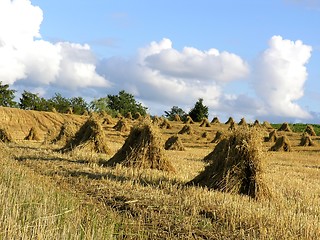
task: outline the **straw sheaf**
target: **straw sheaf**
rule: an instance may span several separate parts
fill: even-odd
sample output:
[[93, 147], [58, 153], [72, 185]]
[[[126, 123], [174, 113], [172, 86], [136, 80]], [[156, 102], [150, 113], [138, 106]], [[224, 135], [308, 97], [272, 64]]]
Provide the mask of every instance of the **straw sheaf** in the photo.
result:
[[196, 185], [231, 193], [244, 194], [256, 199], [264, 198], [269, 196], [270, 192], [263, 179], [262, 153], [261, 138], [259, 133], [256, 129], [240, 128], [228, 134], [229, 136], [220, 141], [211, 154], [206, 157], [206, 161], [210, 160], [211, 164], [206, 167], [204, 171], [188, 183], [188, 185]]
[[159, 131], [155, 128], [154, 128], [150, 122], [142, 122], [132, 128], [129, 135], [121, 149], [107, 162], [107, 165], [115, 166], [116, 164], [120, 164], [125, 166], [137, 168], [148, 168], [161, 170], [168, 171], [175, 171], [174, 167], [171, 164], [165, 157], [163, 151], [161, 137]]
[[110, 151], [109, 147], [107, 145], [107, 140], [104, 132], [101, 126], [98, 122], [98, 121], [92, 118], [91, 118], [87, 120], [87, 121], [77, 132], [73, 138], [69, 141], [66, 144], [61, 150], [63, 152], [69, 152], [74, 150], [75, 149], [79, 149], [91, 152], [102, 153], [108, 154]]

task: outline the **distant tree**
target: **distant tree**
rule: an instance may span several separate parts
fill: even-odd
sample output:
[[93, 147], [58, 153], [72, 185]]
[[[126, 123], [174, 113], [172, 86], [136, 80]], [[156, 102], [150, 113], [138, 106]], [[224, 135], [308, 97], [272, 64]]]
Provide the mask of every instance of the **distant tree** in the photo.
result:
[[42, 110], [41, 106], [42, 102], [42, 99], [36, 94], [26, 91], [24, 91], [20, 99], [19, 106], [21, 109], [30, 110]]
[[39, 106], [37, 110], [42, 111], [52, 111], [53, 107], [53, 105], [51, 101], [46, 99], [42, 97], [41, 97], [39, 102]]
[[189, 115], [194, 121], [200, 122], [202, 119], [207, 118], [208, 118], [209, 113], [208, 112], [208, 107], [203, 104], [203, 99], [201, 98], [199, 98], [197, 102], [196, 102], [194, 107], [190, 110]]
[[120, 91], [118, 95], [109, 95], [107, 96], [109, 100], [108, 103], [108, 107], [112, 110], [114, 110], [118, 112], [123, 115], [128, 114], [126, 113], [130, 112], [133, 114], [138, 112], [143, 116], [147, 115], [146, 114], [147, 108], [143, 106], [142, 105], [142, 104], [136, 101], [133, 95], [128, 93], [123, 90], [121, 91]]
[[17, 103], [14, 101], [16, 90], [9, 89], [9, 85], [7, 84], [2, 84], [1, 80], [0, 82], [0, 106], [9, 107], [17, 107]]
[[103, 97], [101, 98], [92, 100], [90, 103], [89, 107], [90, 109], [91, 110], [95, 112], [104, 112], [112, 116], [112, 117], [116, 117], [116, 116], [118, 112], [116, 110], [110, 109], [109, 105], [109, 101], [110, 102], [108, 97]]
[[100, 112], [107, 111], [108, 107], [108, 103], [109, 101], [108, 97], [102, 97], [104, 98], [95, 99], [91, 101], [89, 106], [92, 111], [96, 112]]
[[69, 99], [68, 99], [64, 97], [59, 93], [55, 93], [55, 96], [49, 99], [49, 105], [53, 108], [55, 108], [57, 112], [62, 113], [67, 113], [70, 108], [72, 107]]
[[172, 121], [173, 120], [175, 119], [175, 115], [177, 115], [181, 118], [180, 119], [184, 121], [186, 117], [187, 114], [186, 113], [184, 110], [177, 106], [173, 106], [170, 111], [165, 111], [164, 114], [165, 112], [165, 117]]
[[86, 101], [81, 97], [74, 97], [69, 100], [71, 106], [73, 110], [73, 113], [76, 114], [81, 115], [86, 111], [88, 110], [88, 105]]

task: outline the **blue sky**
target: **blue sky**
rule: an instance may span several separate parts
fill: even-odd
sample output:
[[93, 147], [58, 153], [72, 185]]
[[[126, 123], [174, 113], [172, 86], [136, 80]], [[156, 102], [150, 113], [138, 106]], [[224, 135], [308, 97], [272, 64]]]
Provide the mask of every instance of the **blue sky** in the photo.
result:
[[6, 24], [0, 24], [0, 53], [0, 76], [3, 81], [20, 91], [25, 89], [50, 98], [55, 92], [61, 92], [65, 97], [82, 96], [89, 100], [116, 93], [123, 89], [134, 94], [139, 101], [148, 106], [151, 114], [161, 114], [175, 105], [179, 106], [188, 111], [198, 98], [203, 98], [210, 110], [210, 118], [216, 115], [223, 119], [232, 116], [237, 119], [244, 117], [250, 120], [260, 120], [319, 123], [320, 119], [320, 29], [317, 25], [320, 21], [320, 1], [315, 0], [223, 1], [202, 0], [194, 1], [86, 1], [0, 0], [0, 20]]

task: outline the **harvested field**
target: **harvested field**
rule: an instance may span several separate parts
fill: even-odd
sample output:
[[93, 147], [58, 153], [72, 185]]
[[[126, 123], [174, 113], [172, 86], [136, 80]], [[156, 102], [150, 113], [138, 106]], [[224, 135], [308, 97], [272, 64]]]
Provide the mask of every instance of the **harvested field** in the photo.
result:
[[[124, 165], [108, 166], [104, 164], [122, 148], [130, 133], [116, 131], [110, 123], [103, 128], [110, 150], [107, 154], [83, 151], [76, 154], [65, 154], [55, 151], [62, 147], [48, 142], [23, 140], [33, 124], [44, 134], [52, 127], [59, 131], [64, 122], [71, 121], [84, 124], [88, 117], [50, 113], [46, 113], [0, 108], [0, 124], [10, 123], [9, 128], [11, 134], [15, 137], [15, 141], [10, 143], [0, 143], [1, 162], [4, 167], [0, 174], [0, 189], [2, 193], [0, 200], [0, 239], [47, 239], [49, 232], [52, 239], [229, 239], [320, 239], [320, 163], [319, 159], [320, 149], [320, 137], [316, 136], [312, 137], [315, 146], [300, 146], [301, 135], [305, 129], [300, 132], [278, 132], [279, 138], [285, 134], [290, 141], [292, 151], [268, 152], [275, 142], [264, 142], [263, 137], [269, 137], [269, 132], [262, 132], [261, 145], [262, 161], [264, 165], [264, 181], [273, 197], [256, 199], [243, 195], [195, 186], [186, 186], [186, 184], [200, 174], [214, 159], [203, 161], [204, 157], [210, 154], [218, 143], [211, 143], [218, 131], [227, 133], [229, 125], [212, 123], [210, 127], [202, 128], [197, 124], [192, 125], [194, 135], [182, 134], [178, 135], [186, 151], [165, 151], [162, 143], [164, 157], [173, 165], [175, 172], [133, 167]], [[172, 136], [176, 136], [185, 124], [173, 120], [171, 128], [158, 129], [163, 143]], [[46, 123], [36, 124], [36, 120], [44, 119], [52, 119]], [[19, 121], [15, 113], [27, 118]], [[203, 132], [207, 134], [207, 138], [200, 137]], [[112, 119], [115, 124], [117, 119]]]

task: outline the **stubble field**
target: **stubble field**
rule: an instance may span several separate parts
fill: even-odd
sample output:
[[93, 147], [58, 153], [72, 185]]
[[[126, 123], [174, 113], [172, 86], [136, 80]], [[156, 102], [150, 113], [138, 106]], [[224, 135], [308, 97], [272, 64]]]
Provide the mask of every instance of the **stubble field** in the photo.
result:
[[[320, 239], [320, 136], [312, 137], [317, 146], [305, 147], [299, 146], [301, 132], [285, 133], [291, 141], [293, 152], [273, 152], [267, 151], [274, 143], [263, 142], [263, 151], [264, 177], [272, 195], [269, 199], [255, 200], [246, 196], [227, 193], [184, 185], [200, 173], [208, 163], [202, 159], [213, 150], [217, 143], [211, 143], [217, 131], [228, 131], [228, 126], [224, 124], [217, 124], [201, 128], [199, 122], [191, 125], [194, 131], [193, 135], [179, 135], [186, 151], [164, 151], [165, 156], [175, 168], [176, 172], [167, 172], [151, 169], [136, 169], [118, 165], [114, 167], [106, 166], [105, 162], [111, 158], [121, 147], [130, 132], [118, 132], [112, 128], [118, 120], [112, 118], [112, 123], [103, 125], [108, 147], [112, 150], [108, 155], [79, 150], [68, 153], [56, 151], [64, 145], [54, 144], [44, 138], [47, 132], [56, 132], [67, 119], [82, 125], [87, 118], [68, 115], [48, 114], [44, 125], [43, 114], [30, 111], [13, 111], [1, 108], [1, 123], [8, 126], [16, 140], [12, 143], [0, 144], [2, 170], [0, 174], [0, 239], [165, 239]], [[178, 133], [184, 125], [182, 122], [170, 122], [172, 129], [159, 129], [163, 142], [171, 136]], [[40, 128], [41, 140], [22, 140], [33, 123]], [[24, 116], [25, 122], [19, 119], [19, 113], [33, 116]], [[130, 126], [136, 124], [136, 120], [127, 120]], [[268, 130], [262, 129], [264, 136], [268, 136]], [[202, 136], [206, 131], [206, 137]]]

